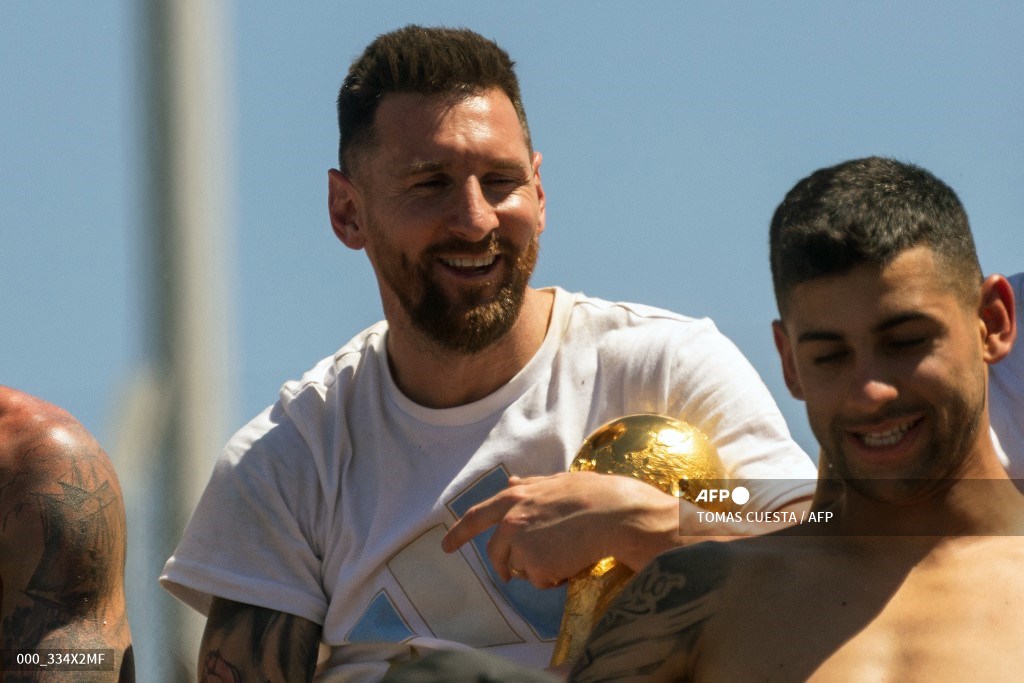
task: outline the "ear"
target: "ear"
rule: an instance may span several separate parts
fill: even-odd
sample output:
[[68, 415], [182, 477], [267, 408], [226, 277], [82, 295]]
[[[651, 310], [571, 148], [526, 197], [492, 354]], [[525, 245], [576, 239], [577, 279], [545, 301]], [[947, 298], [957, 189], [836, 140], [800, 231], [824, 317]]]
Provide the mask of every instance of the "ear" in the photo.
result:
[[537, 194], [539, 206], [539, 220], [537, 228], [537, 233], [542, 233], [546, 225], [546, 196], [541, 182], [540, 167], [542, 160], [542, 156], [540, 152], [534, 152], [532, 163], [533, 169], [535, 190]]
[[337, 169], [329, 169], [328, 174], [329, 191], [328, 195], [329, 213], [333, 231], [340, 241], [350, 248], [356, 250], [362, 249], [366, 240], [360, 208], [360, 195], [349, 177]]
[[990, 364], [996, 363], [1009, 354], [1016, 336], [1016, 310], [1012, 285], [1001, 275], [990, 275], [983, 283], [981, 289], [981, 301], [978, 310], [982, 340], [984, 360]]
[[776, 320], [771, 323], [775, 345], [779, 354], [784, 378], [787, 387], [793, 397], [802, 401], [804, 397], [796, 369], [796, 362], [791, 342], [781, 320]]

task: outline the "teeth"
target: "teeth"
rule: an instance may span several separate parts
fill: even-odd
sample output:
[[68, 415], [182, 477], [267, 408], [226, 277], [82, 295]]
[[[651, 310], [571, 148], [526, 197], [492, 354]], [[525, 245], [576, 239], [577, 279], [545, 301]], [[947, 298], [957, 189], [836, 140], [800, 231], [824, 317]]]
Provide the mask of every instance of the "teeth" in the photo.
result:
[[865, 445], [872, 447], [878, 447], [891, 446], [899, 442], [912, 426], [912, 423], [905, 424], [884, 432], [867, 434], [862, 434], [861, 438]]
[[483, 256], [470, 257], [442, 258], [442, 262], [451, 267], [464, 268], [478, 268], [488, 266], [494, 262], [495, 258], [494, 254], [481, 255]]

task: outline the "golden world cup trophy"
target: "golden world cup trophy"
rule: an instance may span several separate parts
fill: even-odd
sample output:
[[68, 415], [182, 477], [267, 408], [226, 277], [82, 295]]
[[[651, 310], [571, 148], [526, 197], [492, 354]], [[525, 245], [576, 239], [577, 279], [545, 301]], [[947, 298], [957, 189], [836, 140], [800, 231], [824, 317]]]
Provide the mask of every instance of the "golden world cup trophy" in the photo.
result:
[[[694, 502], [701, 489], [718, 486], [724, 475], [717, 452], [704, 433], [682, 421], [658, 414], [636, 414], [619, 418], [600, 427], [587, 437], [570, 466], [570, 471], [591, 471], [628, 476], [641, 480], [677, 497]], [[634, 574], [627, 566], [617, 563], [613, 557], [606, 557], [569, 579], [566, 603], [561, 626], [551, 661], [552, 667], [576, 659], [582, 654], [585, 642], [608, 606]]]

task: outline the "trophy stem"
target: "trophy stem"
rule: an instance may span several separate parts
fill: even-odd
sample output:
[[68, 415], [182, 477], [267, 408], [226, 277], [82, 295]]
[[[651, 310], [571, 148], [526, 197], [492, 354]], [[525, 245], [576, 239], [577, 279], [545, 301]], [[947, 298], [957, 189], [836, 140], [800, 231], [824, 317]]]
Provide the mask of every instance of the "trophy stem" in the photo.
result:
[[[723, 470], [716, 451], [703, 433], [682, 421], [658, 414], [633, 414], [616, 419], [595, 430], [584, 442], [570, 465], [570, 471], [593, 471], [611, 475], [628, 476], [649, 484], [672, 496], [693, 502], [697, 494], [711, 480], [721, 479]], [[587, 639], [610, 604], [633, 575], [633, 571], [611, 557], [607, 557], [569, 579], [566, 603], [560, 631], [550, 665], [555, 666], [578, 659], [583, 653]]]
[[587, 639], [610, 604], [634, 574], [633, 570], [609, 557], [570, 578], [561, 627], [551, 660], [551, 666], [556, 666], [568, 661], [574, 661], [582, 655]]

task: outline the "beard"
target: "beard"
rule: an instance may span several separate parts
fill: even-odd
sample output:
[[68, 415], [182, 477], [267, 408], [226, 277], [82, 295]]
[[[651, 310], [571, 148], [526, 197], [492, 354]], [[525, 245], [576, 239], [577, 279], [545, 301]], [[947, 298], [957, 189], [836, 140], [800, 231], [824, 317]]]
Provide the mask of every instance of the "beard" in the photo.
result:
[[[415, 328], [444, 350], [465, 354], [478, 353], [506, 335], [518, 318], [539, 252], [539, 237], [535, 233], [524, 249], [518, 252], [512, 244], [492, 233], [490, 239], [476, 243], [455, 239], [430, 247], [416, 263], [387, 244], [378, 244], [377, 253], [381, 277], [396, 296]], [[445, 252], [472, 254], [496, 253], [510, 262], [495, 292], [489, 295], [495, 281], [464, 289], [454, 296], [449, 295], [432, 275], [438, 253]]]
[[[931, 403], [924, 409], [922, 422], [931, 426], [931, 432], [927, 440], [920, 448], [915, 460], [886, 478], [868, 477], [858, 471], [843, 446], [847, 428], [850, 424], [839, 419], [833, 420], [826, 433], [818, 436], [825, 456], [836, 475], [863, 497], [880, 502], [911, 504], [949, 487], [962, 476], [966, 461], [975, 445], [986, 400], [984, 377], [975, 379], [974, 386], [982, 386], [982, 391], [975, 391], [951, 389], [931, 399]], [[920, 408], [891, 408], [874, 419], [896, 419], [905, 414], [922, 414]]]

